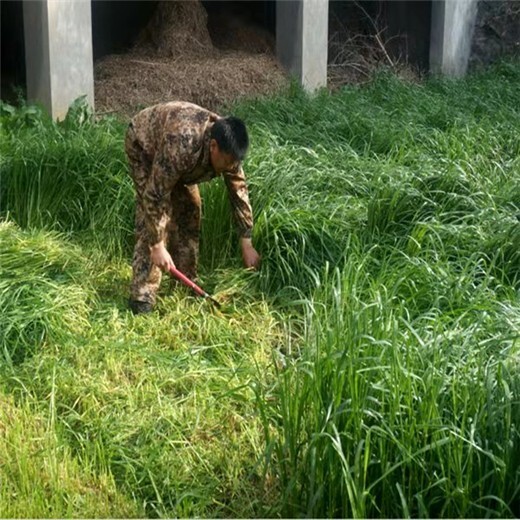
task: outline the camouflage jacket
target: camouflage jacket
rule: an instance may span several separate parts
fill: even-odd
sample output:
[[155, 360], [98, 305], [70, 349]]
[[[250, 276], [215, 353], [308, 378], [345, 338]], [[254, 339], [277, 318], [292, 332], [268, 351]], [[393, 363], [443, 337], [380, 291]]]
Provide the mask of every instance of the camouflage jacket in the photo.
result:
[[[213, 124], [220, 116], [196, 105], [186, 102], [169, 102], [144, 109], [133, 118], [130, 125], [140, 146], [151, 165], [149, 176], [143, 184], [144, 190], [140, 194], [147, 218], [147, 226], [152, 243], [156, 243], [164, 238], [171, 191], [176, 183], [181, 182], [186, 185], [195, 184], [210, 180], [219, 175], [213, 169], [210, 162], [210, 134]], [[222, 176], [225, 182], [240, 237], [251, 237], [253, 223], [252, 212], [244, 172], [239, 164], [235, 171], [224, 172]]]

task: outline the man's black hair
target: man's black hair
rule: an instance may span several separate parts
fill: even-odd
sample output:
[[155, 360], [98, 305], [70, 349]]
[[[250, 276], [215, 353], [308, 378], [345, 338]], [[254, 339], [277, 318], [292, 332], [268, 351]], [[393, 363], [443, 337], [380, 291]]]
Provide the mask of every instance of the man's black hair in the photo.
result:
[[236, 117], [231, 116], [218, 119], [214, 124], [211, 131], [211, 138], [216, 141], [220, 151], [231, 155], [237, 160], [242, 161], [247, 153], [249, 143], [249, 139], [246, 127], [243, 121]]

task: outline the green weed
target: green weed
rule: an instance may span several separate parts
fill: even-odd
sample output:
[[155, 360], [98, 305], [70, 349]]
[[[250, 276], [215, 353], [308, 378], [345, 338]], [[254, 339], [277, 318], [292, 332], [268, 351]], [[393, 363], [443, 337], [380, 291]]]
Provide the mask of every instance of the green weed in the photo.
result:
[[383, 72], [367, 85], [309, 96], [295, 88], [283, 96], [245, 102], [230, 109], [247, 121], [253, 146], [245, 163], [255, 215], [254, 241], [264, 260], [258, 273], [242, 271], [226, 192], [219, 180], [202, 188], [201, 284], [225, 304], [219, 313], [184, 289], [163, 282], [155, 314], [136, 318], [125, 309], [131, 274], [133, 195], [123, 151], [124, 125], [113, 119], [95, 120], [79, 101], [63, 123], [54, 123], [35, 107], [2, 107], [0, 114], [0, 328], [3, 405], [0, 435], [0, 513], [18, 517], [25, 509], [35, 516], [359, 517], [516, 517], [520, 511], [520, 373], [520, 220], [520, 70], [518, 62], [506, 62], [460, 81], [433, 79], [413, 86]]

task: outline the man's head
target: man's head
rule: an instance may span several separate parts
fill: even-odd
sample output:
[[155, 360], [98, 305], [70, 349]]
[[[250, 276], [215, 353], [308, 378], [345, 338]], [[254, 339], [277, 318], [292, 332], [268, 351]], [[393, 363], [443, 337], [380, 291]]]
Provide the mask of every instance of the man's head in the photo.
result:
[[249, 144], [249, 140], [246, 127], [243, 121], [235, 117], [219, 118], [214, 124], [211, 130], [210, 149], [210, 160], [213, 168], [218, 173], [235, 169], [239, 162], [243, 160], [247, 152]]

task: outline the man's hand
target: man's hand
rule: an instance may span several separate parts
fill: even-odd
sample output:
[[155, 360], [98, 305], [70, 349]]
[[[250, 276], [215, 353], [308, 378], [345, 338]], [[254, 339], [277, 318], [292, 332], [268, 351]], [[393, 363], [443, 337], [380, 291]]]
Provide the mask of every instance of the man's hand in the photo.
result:
[[167, 250], [165, 246], [163, 241], [162, 241], [150, 247], [151, 259], [152, 263], [159, 267], [162, 271], [168, 271], [171, 267], [175, 267], [174, 263], [171, 256]]
[[251, 239], [247, 238], [242, 238], [241, 243], [242, 255], [244, 266], [249, 269], [259, 269], [261, 257], [252, 245]]

